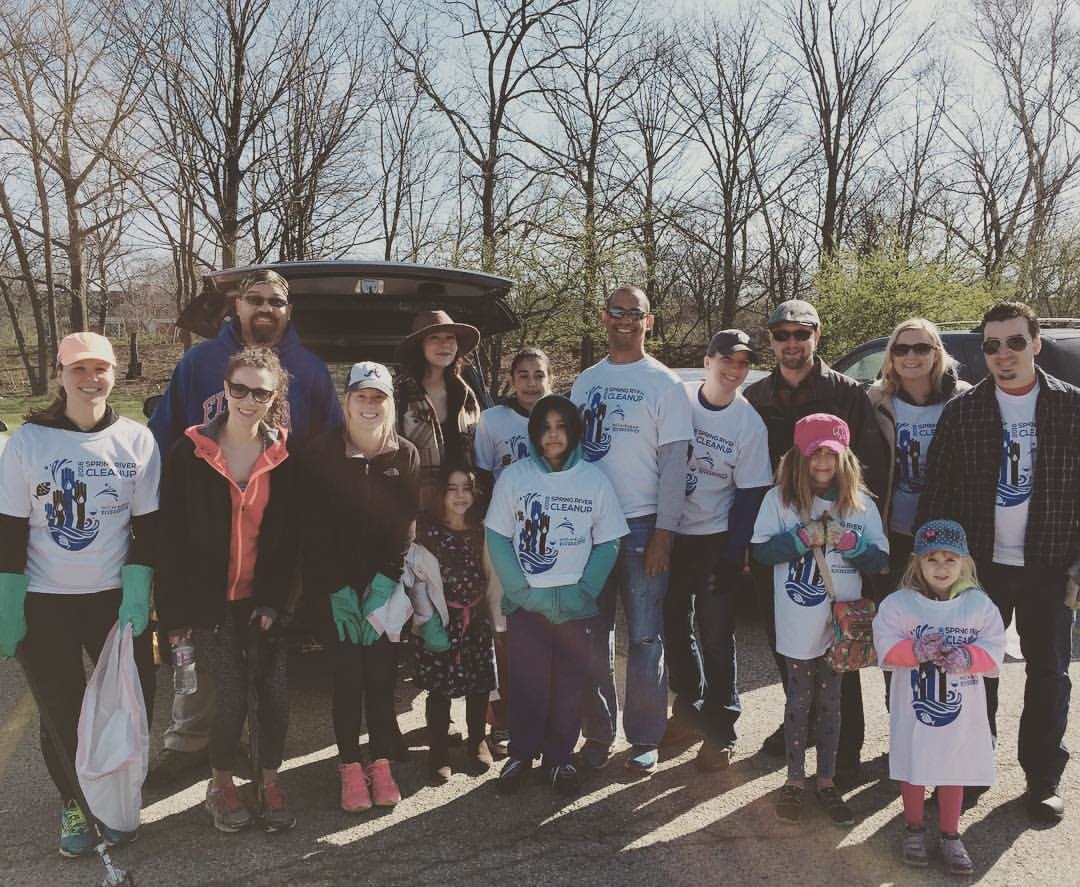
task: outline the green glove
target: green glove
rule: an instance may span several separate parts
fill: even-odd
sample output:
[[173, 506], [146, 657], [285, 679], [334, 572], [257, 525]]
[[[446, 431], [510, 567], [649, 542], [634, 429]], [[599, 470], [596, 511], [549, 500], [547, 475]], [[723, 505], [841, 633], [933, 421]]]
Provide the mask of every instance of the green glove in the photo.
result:
[[24, 604], [29, 580], [24, 573], [0, 573], [0, 656], [7, 657], [14, 656], [17, 647], [26, 634], [27, 628], [25, 620]]
[[356, 591], [350, 586], [345, 586], [329, 596], [332, 617], [337, 629], [339, 641], [346, 642], [346, 634], [349, 643], [356, 644], [360, 643], [362, 624], [362, 616]]
[[121, 627], [129, 622], [133, 628], [133, 637], [140, 636], [149, 624], [151, 588], [153, 573], [152, 567], [138, 564], [131, 564], [121, 567], [122, 584], [122, 600], [117, 614]]
[[440, 616], [436, 611], [431, 617], [419, 627], [419, 634], [425, 648], [433, 652], [442, 653], [450, 649], [449, 638]]
[[363, 618], [360, 633], [360, 645], [365, 646], [371, 646], [377, 641], [380, 635], [368, 619], [370, 614], [386, 604], [392, 595], [396, 586], [395, 582], [379, 572], [368, 585], [363, 596], [361, 610]]

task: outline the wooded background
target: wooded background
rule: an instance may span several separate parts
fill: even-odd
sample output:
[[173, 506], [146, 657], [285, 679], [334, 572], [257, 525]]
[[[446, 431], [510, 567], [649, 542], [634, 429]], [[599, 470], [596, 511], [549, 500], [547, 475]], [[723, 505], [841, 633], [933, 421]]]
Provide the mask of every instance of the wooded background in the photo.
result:
[[826, 314], [829, 356], [916, 313], [940, 320], [971, 318], [996, 297], [1025, 298], [1043, 315], [1080, 314], [1080, 4], [1073, 0], [974, 0], [930, 5], [899, 0], [776, 0], [771, 4], [718, 2], [680, 11], [620, 0], [7, 0], [0, 9], [0, 285], [5, 315], [0, 341], [15, 346], [33, 393], [45, 391], [58, 339], [69, 330], [167, 327], [207, 270], [263, 261], [358, 257], [476, 268], [517, 279], [513, 300], [523, 328], [480, 356], [490, 373], [502, 352], [527, 341], [589, 359], [601, 297], [619, 282], [641, 284], [659, 317], [651, 347], [669, 363], [697, 362], [710, 332], [736, 323], [754, 330], [774, 304], [793, 296], [812, 297]]

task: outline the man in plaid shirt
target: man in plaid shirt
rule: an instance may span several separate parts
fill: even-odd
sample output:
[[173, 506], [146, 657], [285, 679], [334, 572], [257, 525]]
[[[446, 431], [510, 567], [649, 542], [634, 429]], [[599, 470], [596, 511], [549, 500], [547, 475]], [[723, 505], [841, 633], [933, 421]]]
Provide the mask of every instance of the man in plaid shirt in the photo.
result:
[[[1034, 364], [1041, 347], [1038, 320], [1029, 305], [1003, 301], [987, 311], [982, 322], [983, 350], [990, 376], [946, 405], [929, 451], [926, 483], [920, 501], [916, 525], [935, 518], [953, 519], [964, 525], [981, 584], [998, 607], [1007, 626], [1015, 613], [1026, 670], [1025, 702], [1020, 724], [1018, 757], [1027, 779], [1026, 810], [1034, 820], [1053, 824], [1064, 816], [1064, 800], [1056, 793], [1069, 754], [1062, 741], [1066, 729], [1071, 686], [1069, 675], [1072, 613], [1065, 601], [1068, 572], [1080, 557], [1080, 389], [1048, 375]], [[985, 680], [991, 730], [996, 734], [998, 679]]]

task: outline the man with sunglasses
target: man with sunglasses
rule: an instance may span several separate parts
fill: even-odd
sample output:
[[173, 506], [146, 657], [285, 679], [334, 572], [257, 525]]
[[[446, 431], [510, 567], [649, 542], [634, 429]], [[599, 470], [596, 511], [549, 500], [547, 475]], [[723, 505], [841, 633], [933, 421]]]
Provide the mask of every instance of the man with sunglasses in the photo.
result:
[[[343, 424], [341, 408], [325, 362], [303, 346], [292, 323], [288, 281], [274, 270], [258, 270], [244, 278], [234, 298], [232, 319], [223, 326], [218, 336], [189, 349], [180, 360], [148, 424], [164, 457], [189, 426], [206, 424], [226, 408], [224, 377], [229, 358], [245, 346], [268, 346], [273, 348], [290, 377], [286, 417], [288, 423], [290, 449]], [[172, 720], [164, 736], [165, 748], [152, 765], [147, 783], [163, 785], [206, 766], [208, 736], [214, 697], [208, 681], [200, 671], [198, 692], [174, 697]]]
[[[935, 518], [953, 519], [964, 525], [980, 583], [998, 607], [1007, 626], [1015, 612], [1026, 669], [1024, 708], [1020, 719], [1018, 757], [1027, 779], [1025, 807], [1035, 821], [1052, 825], [1063, 817], [1065, 805], [1057, 790], [1069, 754], [1063, 743], [1070, 696], [1071, 604], [1067, 603], [1070, 571], [1080, 573], [1080, 390], [1044, 372], [1034, 361], [1042, 346], [1037, 316], [1027, 304], [1004, 301], [987, 310], [982, 321], [983, 350], [990, 376], [946, 405], [929, 451], [926, 479], [916, 523]], [[996, 736], [998, 679], [985, 679], [990, 727]]]
[[[766, 377], [747, 387], [744, 394], [767, 426], [770, 461], [774, 471], [783, 455], [793, 446], [794, 426], [798, 420], [813, 413], [828, 413], [844, 419], [850, 430], [852, 449], [861, 462], [866, 483], [879, 499], [887, 484], [888, 472], [886, 448], [866, 393], [855, 380], [831, 369], [815, 352], [821, 337], [821, 321], [812, 303], [793, 298], [780, 304], [767, 319], [770, 342], [778, 366]], [[857, 782], [864, 735], [864, 722], [860, 681], [858, 671], [846, 673], [842, 686], [842, 721], [836, 768], [836, 783], [847, 789]], [[784, 687], [787, 681], [783, 658], [775, 653], [775, 629], [771, 572], [752, 565], [760, 607]], [[785, 753], [783, 723], [765, 740], [764, 751], [779, 757]]]
[[614, 740], [618, 710], [614, 677], [615, 594], [618, 589], [627, 617], [629, 635], [623, 728], [632, 748], [625, 767], [636, 775], [653, 771], [667, 721], [667, 682], [663, 645], [663, 602], [667, 589], [671, 545], [682, 514], [689, 448], [693, 433], [689, 403], [678, 376], [645, 351], [643, 342], [654, 321], [647, 298], [640, 288], [625, 285], [611, 293], [600, 316], [608, 337], [609, 355], [580, 374], [572, 386], [571, 399], [582, 412], [586, 432], [581, 446], [586, 460], [596, 463], [612, 482], [631, 531], [622, 539], [617, 564], [599, 599], [601, 614], [593, 620], [587, 693], [582, 729], [586, 741], [578, 758], [590, 770], [606, 766]]

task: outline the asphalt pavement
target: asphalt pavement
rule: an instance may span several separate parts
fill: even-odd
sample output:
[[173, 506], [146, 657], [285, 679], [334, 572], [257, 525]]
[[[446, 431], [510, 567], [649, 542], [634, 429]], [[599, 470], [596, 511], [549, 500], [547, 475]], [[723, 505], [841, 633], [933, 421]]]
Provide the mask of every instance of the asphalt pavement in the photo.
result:
[[[1066, 819], [1054, 828], [1033, 828], [1022, 809], [1023, 776], [1016, 762], [1016, 735], [1023, 693], [1023, 662], [1008, 662], [1002, 671], [997, 783], [962, 820], [963, 837], [977, 868], [974, 878], [949, 878], [935, 857], [926, 871], [907, 868], [898, 858], [902, 811], [897, 786], [887, 779], [887, 725], [881, 672], [872, 669], [862, 672], [867, 731], [863, 783], [847, 796], [858, 820], [853, 828], [837, 828], [811, 800], [802, 823], [793, 827], [775, 820], [771, 797], [784, 780], [783, 761], [760, 752], [762, 740], [780, 723], [783, 699], [760, 625], [750, 618], [740, 625], [739, 650], [743, 710], [736, 758], [726, 772], [704, 774], [694, 766], [696, 743], [666, 749], [656, 773], [637, 779], [625, 770], [626, 744], [621, 737], [613, 761], [568, 802], [537, 781], [509, 799], [495, 795], [495, 772], [473, 778], [457, 769], [447, 785], [428, 788], [424, 774], [423, 698], [403, 671], [399, 689], [400, 723], [412, 748], [410, 761], [393, 767], [405, 798], [394, 810], [353, 815], [340, 812], [326, 670], [322, 654], [292, 655], [289, 664], [293, 708], [282, 778], [299, 821], [294, 831], [271, 836], [255, 830], [229, 836], [213, 830], [202, 808], [206, 776], [167, 792], [146, 792], [138, 842], [113, 853], [140, 885], [505, 885], [702, 885], [715, 883], [797, 885], [923, 885], [962, 882], [1005, 885], [1080, 884], [1080, 851], [1075, 822], [1080, 819], [1080, 762], [1069, 766], [1060, 790], [1069, 805]], [[16, 662], [3, 661], [0, 670], [0, 885], [100, 885], [104, 870], [96, 857], [68, 861], [57, 856], [59, 802], [37, 750], [37, 715]], [[150, 749], [158, 751], [171, 697], [171, 676], [161, 668]], [[1066, 742], [1080, 749], [1080, 719], [1073, 717]], [[454, 718], [464, 724], [463, 703], [456, 700]], [[1080, 665], [1073, 661], [1072, 680], [1080, 679]]]

